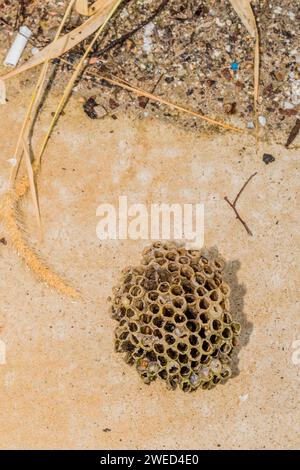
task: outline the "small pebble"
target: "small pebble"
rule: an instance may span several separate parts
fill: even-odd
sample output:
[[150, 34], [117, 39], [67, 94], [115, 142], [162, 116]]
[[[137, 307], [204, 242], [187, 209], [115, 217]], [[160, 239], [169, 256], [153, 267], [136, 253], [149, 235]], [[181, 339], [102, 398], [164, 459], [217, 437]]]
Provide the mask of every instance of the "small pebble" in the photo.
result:
[[294, 107], [295, 106], [291, 103], [287, 101], [286, 100], [283, 104], [283, 108], [286, 109], [293, 109]]
[[255, 126], [254, 125], [253, 121], [249, 121], [247, 124], [247, 128], [250, 129], [254, 129]]
[[266, 124], [266, 118], [263, 116], [259, 116], [258, 121], [259, 119], [259, 123], [261, 126], [265, 126]]
[[224, 26], [224, 23], [220, 21], [221, 20], [217, 17], [215, 20], [215, 21], [217, 25], [217, 26], [222, 27]]
[[239, 397], [240, 401], [243, 401], [241, 402], [248, 400], [249, 395], [247, 394], [243, 394], [245, 395], [240, 395]]
[[274, 155], [273, 157], [271, 154], [264, 153], [263, 157], [263, 161], [266, 165], [275, 161]]
[[11, 158], [6, 161], [11, 164], [11, 166], [15, 167], [17, 165], [17, 161], [16, 158]]
[[97, 119], [100, 119], [106, 116], [107, 114], [107, 112], [103, 106], [99, 105], [98, 105], [94, 107], [94, 110], [96, 114]]

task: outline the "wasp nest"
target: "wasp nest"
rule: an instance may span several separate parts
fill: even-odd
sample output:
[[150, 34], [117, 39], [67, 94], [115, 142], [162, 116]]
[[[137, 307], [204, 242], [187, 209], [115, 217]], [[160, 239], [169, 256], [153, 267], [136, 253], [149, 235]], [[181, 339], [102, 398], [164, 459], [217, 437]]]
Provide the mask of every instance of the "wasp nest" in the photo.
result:
[[116, 351], [124, 354], [126, 362], [135, 366], [143, 381], [149, 383], [159, 377], [166, 381], [168, 388], [175, 389], [177, 385], [184, 391], [191, 391], [198, 388], [209, 389], [231, 376], [230, 357], [240, 331], [240, 324], [233, 321], [229, 311], [229, 287], [222, 279], [223, 262], [219, 259], [209, 260], [203, 256], [199, 250], [188, 250], [173, 243], [162, 243], [158, 242], [143, 251], [141, 266], [124, 269], [120, 285], [114, 289], [114, 296], [111, 309], [113, 318], [119, 322], [115, 332], [115, 343]]

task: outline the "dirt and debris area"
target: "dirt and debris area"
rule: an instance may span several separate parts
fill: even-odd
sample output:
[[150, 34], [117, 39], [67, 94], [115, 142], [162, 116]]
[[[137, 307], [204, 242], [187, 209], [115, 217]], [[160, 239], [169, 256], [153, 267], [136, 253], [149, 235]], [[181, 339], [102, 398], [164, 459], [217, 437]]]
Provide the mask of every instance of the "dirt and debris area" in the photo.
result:
[[[109, 27], [96, 44], [86, 69], [85, 78], [76, 85], [76, 92], [87, 99], [94, 95], [97, 104], [115, 116], [122, 111], [130, 112], [139, 118], [149, 115], [177, 121], [188, 127], [200, 127], [204, 124], [195, 118], [187, 117], [165, 105], [146, 101], [122, 89], [93, 77], [88, 78], [88, 72], [121, 78], [130, 84], [159, 95], [211, 117], [250, 129], [254, 129], [253, 94], [253, 50], [254, 42], [238, 18], [229, 1], [213, 0], [147, 0], [139, 1], [125, 0]], [[300, 59], [297, 38], [297, 27], [300, 17], [299, 6], [292, 0], [252, 1], [260, 35], [261, 65], [259, 122], [262, 130], [279, 132], [286, 137], [294, 125], [299, 111], [300, 95], [299, 65]], [[1, 9], [1, 54], [5, 53], [19, 24], [26, 24], [34, 32], [31, 46], [42, 47], [52, 39], [66, 7], [67, 1], [51, 1], [31, 0], [24, 2], [5, 0]], [[62, 86], [84, 50], [84, 42], [62, 58], [69, 63], [59, 61], [60, 73], [55, 78]], [[85, 20], [74, 11], [66, 30], [72, 29]]]

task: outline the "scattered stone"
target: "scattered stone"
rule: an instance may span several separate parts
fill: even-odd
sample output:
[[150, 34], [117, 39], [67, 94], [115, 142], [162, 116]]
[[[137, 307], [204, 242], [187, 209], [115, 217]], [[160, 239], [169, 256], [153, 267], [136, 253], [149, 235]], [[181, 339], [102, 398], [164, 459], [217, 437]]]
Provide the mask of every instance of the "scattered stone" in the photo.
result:
[[263, 161], [266, 165], [273, 162], [274, 161], [275, 161], [274, 155], [273, 157], [271, 154], [264, 153], [263, 157]]
[[240, 401], [241, 401], [243, 402], [248, 400], [249, 396], [249, 394], [243, 394], [245, 395], [240, 395], [239, 397]]
[[96, 105], [98, 106], [95, 106], [94, 110], [97, 116], [97, 119], [99, 119], [103, 118], [108, 114], [105, 108], [101, 105]]
[[6, 238], [2, 237], [0, 240], [0, 243], [4, 245], [7, 245], [7, 241]]
[[144, 96], [139, 96], [138, 99], [139, 106], [142, 108], [145, 108], [147, 105], [149, 101], [149, 98], [148, 98]]
[[[89, 70], [102, 75], [110, 74], [148, 91], [152, 90], [160, 75], [164, 77], [155, 93], [176, 103], [182, 103], [188, 95], [191, 108], [201, 110], [206, 115], [216, 115], [222, 122], [228, 120], [228, 106], [223, 106], [223, 98], [228, 94], [236, 103], [235, 124], [252, 129], [246, 123], [253, 121], [253, 51], [254, 41], [248, 34], [229, 2], [210, 2], [206, 0], [187, 2], [180, 0], [170, 0], [155, 17], [151, 17], [163, 0], [141, 0], [137, 2], [124, 2], [114, 20], [113, 24], [95, 44], [83, 76], [76, 87], [81, 96], [87, 98], [92, 95], [97, 96], [97, 104], [108, 110], [123, 110], [136, 116], [136, 107], [140, 107], [140, 101], [127, 92], [117, 90], [115, 86], [103, 81], [99, 84], [94, 77], [88, 75]], [[265, 125], [268, 131], [280, 132], [284, 140], [291, 130], [291, 120], [299, 112], [300, 84], [297, 66], [300, 62], [297, 24], [299, 3], [294, 0], [274, 0], [267, 2], [256, 0], [252, 4], [260, 32], [260, 58], [261, 94], [260, 114], [268, 119]], [[61, 21], [68, 1], [64, 0], [33, 0], [25, 2], [6, 0], [1, 3], [0, 28], [0, 51], [3, 56], [8, 49], [16, 29], [16, 20], [30, 28], [33, 33], [31, 44], [25, 52], [24, 60], [32, 57], [32, 52], [50, 43]], [[69, 65], [56, 58], [57, 70], [55, 85], [61, 92], [69, 78], [73, 67], [82, 55], [88, 40], [66, 54], [65, 58]], [[147, 113], [197, 130], [202, 127], [202, 122], [189, 117], [180, 112], [162, 107], [147, 106]], [[83, 19], [74, 10], [65, 31], [71, 31]], [[113, 46], [116, 39], [125, 36], [124, 42]], [[111, 107], [110, 99], [118, 103], [119, 107]], [[146, 24], [131, 35], [132, 31], [141, 24]], [[96, 119], [90, 106], [89, 111], [92, 119]], [[139, 118], [143, 119], [143, 113], [139, 113]], [[23, 5], [20, 11], [19, 2]]]
[[110, 98], [109, 101], [109, 105], [112, 110], [113, 110], [119, 107], [119, 103], [118, 103], [112, 98]]
[[91, 57], [89, 60], [89, 64], [92, 65], [96, 64], [98, 61], [99, 60], [98, 57]]
[[258, 120], [260, 125], [263, 126], [267, 125], [266, 124], [266, 118], [263, 116], [259, 116]]
[[222, 71], [223, 78], [224, 76], [227, 80], [231, 80], [232, 77], [230, 72], [229, 68], [225, 68]]
[[247, 124], [247, 128], [250, 129], [254, 129], [255, 127], [254, 122], [253, 121], [249, 121]]
[[89, 118], [93, 119], [97, 119], [97, 114], [95, 110], [95, 107], [99, 105], [98, 104], [95, 99], [95, 97], [91, 96], [91, 97], [87, 99], [85, 103], [83, 105], [84, 112], [86, 113]]
[[286, 109], [293, 109], [294, 107], [295, 106], [291, 103], [287, 101], [286, 100], [283, 104], [283, 108]]
[[233, 103], [225, 103], [224, 105], [224, 109], [227, 115], [228, 114], [234, 114], [236, 113], [236, 109], [237, 103], [235, 102], [231, 102]]

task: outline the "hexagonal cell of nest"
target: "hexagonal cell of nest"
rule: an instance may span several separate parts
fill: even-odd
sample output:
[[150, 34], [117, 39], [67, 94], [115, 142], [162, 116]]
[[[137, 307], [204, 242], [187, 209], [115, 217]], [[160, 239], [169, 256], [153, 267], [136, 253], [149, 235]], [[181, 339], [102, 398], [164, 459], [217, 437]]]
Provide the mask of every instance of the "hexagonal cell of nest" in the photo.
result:
[[221, 279], [224, 262], [220, 259], [208, 259], [198, 250], [190, 250], [171, 242], [165, 243], [157, 242], [144, 250], [140, 265], [123, 270], [121, 280], [118, 286], [114, 288], [114, 294], [111, 300], [111, 315], [118, 323], [115, 332], [115, 350], [123, 354], [126, 363], [134, 366], [142, 379], [147, 384], [158, 378], [165, 381], [169, 389], [174, 389], [178, 386], [185, 392], [199, 389], [210, 389], [219, 383], [226, 381], [231, 376], [231, 354], [237, 343], [237, 338], [240, 332], [240, 324], [233, 320], [229, 311], [229, 286]]

